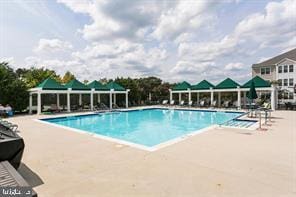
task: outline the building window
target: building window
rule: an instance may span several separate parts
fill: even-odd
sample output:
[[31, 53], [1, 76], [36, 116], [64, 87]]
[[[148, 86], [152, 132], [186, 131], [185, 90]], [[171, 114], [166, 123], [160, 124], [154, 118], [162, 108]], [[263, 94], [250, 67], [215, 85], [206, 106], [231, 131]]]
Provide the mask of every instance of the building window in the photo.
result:
[[278, 83], [281, 88], [282, 84], [282, 79], [279, 79], [278, 82]]
[[289, 65], [289, 72], [293, 72], [293, 65]]
[[261, 75], [269, 75], [271, 71], [269, 67], [265, 67], [267, 68], [261, 68], [261, 69], [260, 72], [261, 70]]
[[289, 86], [293, 86], [294, 85], [293, 78], [290, 78], [289, 81]]
[[289, 99], [293, 100], [294, 99], [294, 95], [293, 92], [289, 92]]
[[288, 86], [288, 79], [284, 79], [284, 82], [283, 86]]
[[279, 66], [278, 69], [278, 73], [282, 73], [282, 66]]
[[284, 65], [284, 73], [287, 73], [288, 71], [288, 65]]

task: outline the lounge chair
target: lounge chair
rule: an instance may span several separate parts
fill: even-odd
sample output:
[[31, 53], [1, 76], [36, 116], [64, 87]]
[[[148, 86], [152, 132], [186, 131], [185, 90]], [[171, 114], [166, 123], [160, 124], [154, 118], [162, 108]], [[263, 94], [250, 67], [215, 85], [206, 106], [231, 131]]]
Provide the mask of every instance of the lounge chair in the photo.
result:
[[0, 121], [0, 125], [3, 129], [10, 130], [14, 132], [17, 132], [18, 126], [19, 125], [13, 124], [5, 120], [1, 119]]
[[62, 110], [55, 104], [53, 104], [51, 105], [49, 110], [52, 112], [59, 112]]
[[163, 100], [162, 103], [162, 105], [167, 105], [168, 104], [168, 100]]
[[201, 107], [205, 107], [205, 101], [203, 99], [201, 102], [200, 100], [199, 106]]
[[[0, 163], [0, 187], [23, 187], [28, 188], [29, 186], [29, 185], [24, 179], [13, 167], [8, 161], [4, 161]], [[37, 197], [37, 193], [33, 190], [29, 190], [25, 192], [27, 193], [19, 196], [36, 197]], [[26, 192], [30, 191], [29, 192], [29, 193]]]
[[238, 108], [238, 102], [236, 101], [235, 100], [232, 104], [233, 109], [234, 108]]
[[229, 108], [230, 102], [231, 101], [226, 101], [223, 103], [223, 107], [228, 108]]
[[172, 99], [170, 102], [170, 105], [174, 105], [175, 103], [174, 99], [173, 101]]
[[192, 107], [193, 103], [193, 101], [189, 101], [188, 103], [188, 107]]
[[112, 106], [113, 109], [119, 109], [119, 106], [118, 105], [114, 103]]
[[[24, 148], [24, 142], [23, 140], [16, 132], [9, 129], [0, 125], [0, 162], [3, 161], [7, 160], [17, 169], [19, 166], [20, 165], [23, 152]], [[0, 180], [1, 182], [1, 177]]]
[[104, 103], [100, 103], [100, 109], [105, 110], [109, 110], [109, 106], [108, 108]]
[[83, 110], [90, 110], [90, 105], [87, 104], [83, 106]]
[[184, 106], [184, 102], [185, 104], [184, 100], [181, 100], [179, 104], [180, 106]]
[[215, 99], [212, 104], [212, 107], [216, 107], [217, 101]]

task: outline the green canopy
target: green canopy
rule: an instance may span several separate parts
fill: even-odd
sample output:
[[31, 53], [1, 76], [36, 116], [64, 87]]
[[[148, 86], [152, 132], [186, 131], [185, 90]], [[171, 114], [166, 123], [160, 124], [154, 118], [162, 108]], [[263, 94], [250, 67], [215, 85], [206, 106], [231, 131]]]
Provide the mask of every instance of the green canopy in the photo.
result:
[[252, 100], [258, 98], [256, 91], [254, 82], [252, 80], [250, 87], [250, 89], [247, 93], [247, 97]]
[[256, 76], [250, 80], [243, 85], [242, 87], [245, 88], [250, 88], [252, 81], [254, 82], [254, 85], [256, 88], [261, 87], [271, 87], [271, 86], [270, 82], [267, 81], [258, 76]]
[[44, 90], [66, 90], [66, 87], [65, 87], [55, 80], [51, 78], [46, 78], [48, 79], [45, 79], [42, 83], [37, 86], [37, 88], [42, 88]]
[[109, 90], [114, 89], [116, 91], [125, 91], [126, 89], [117, 83], [113, 81], [111, 82], [109, 82], [105, 87]]
[[91, 88], [90, 88], [84, 84], [79, 81], [75, 79], [72, 80], [66, 84], [65, 85], [66, 88], [72, 88], [72, 90], [91, 90]]
[[210, 89], [211, 87], [214, 88], [214, 85], [207, 81], [208, 80], [204, 80], [202, 81], [197, 84], [192, 86], [192, 90], [201, 90]]
[[173, 88], [172, 90], [187, 90], [189, 88], [190, 90], [191, 86], [188, 82], [184, 81], [183, 82], [178, 84], [174, 87]]
[[92, 89], [99, 90], [110, 90], [108, 88], [101, 83], [95, 80], [94, 81], [88, 84], [87, 86]]
[[230, 89], [237, 88], [239, 86], [240, 88], [240, 85], [236, 82], [233, 80], [229, 78], [227, 78], [221, 82], [217, 85], [216, 84], [215, 89]]

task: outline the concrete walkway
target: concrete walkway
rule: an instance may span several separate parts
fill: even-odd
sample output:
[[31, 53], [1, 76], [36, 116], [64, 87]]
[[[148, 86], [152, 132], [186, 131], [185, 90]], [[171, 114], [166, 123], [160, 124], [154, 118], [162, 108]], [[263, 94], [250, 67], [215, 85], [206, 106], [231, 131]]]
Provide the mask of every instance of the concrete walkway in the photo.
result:
[[[281, 196], [296, 196], [296, 111], [278, 111], [273, 114], [275, 118], [271, 126], [267, 126], [268, 131], [249, 131], [237, 129], [216, 128], [153, 152], [149, 152], [99, 139], [86, 134], [78, 133], [48, 125], [32, 120], [38, 118], [37, 116], [26, 116], [13, 118], [9, 120], [19, 125], [21, 133], [25, 140], [26, 146], [23, 161], [27, 167], [39, 176], [41, 183], [35, 189], [39, 196], [111, 196], [158, 196], [231, 196], [235, 197], [248, 196], [276, 197]], [[29, 173], [23, 175], [30, 179]]]

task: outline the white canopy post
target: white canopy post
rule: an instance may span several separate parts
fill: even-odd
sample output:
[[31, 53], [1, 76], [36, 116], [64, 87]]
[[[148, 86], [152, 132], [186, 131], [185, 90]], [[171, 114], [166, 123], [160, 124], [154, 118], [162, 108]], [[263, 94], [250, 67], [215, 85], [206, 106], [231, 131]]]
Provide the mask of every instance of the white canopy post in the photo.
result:
[[71, 88], [69, 88], [67, 94], [67, 111], [70, 112], [71, 112], [70, 105], [71, 107], [70, 98], [70, 94]]
[[112, 108], [112, 93], [114, 89], [112, 89], [110, 90], [109, 101], [109, 107], [111, 111]]
[[40, 115], [41, 113], [41, 92], [38, 91], [37, 96], [37, 114]]
[[59, 110], [60, 104], [59, 94], [56, 94], [57, 98], [57, 107]]
[[179, 93], [179, 105], [181, 102], [181, 93]]
[[116, 106], [116, 93], [113, 94], [114, 98], [113, 102]]
[[100, 94], [97, 95], [97, 99], [98, 101], [96, 102], [100, 103], [101, 102], [100, 98]]
[[169, 94], [170, 98], [169, 96], [170, 104], [172, 101], [172, 91], [173, 90], [169, 89]]
[[210, 88], [211, 90], [210, 94], [211, 93], [210, 105], [212, 106], [214, 101], [214, 92], [212, 87]]
[[29, 114], [32, 114], [32, 93], [30, 93], [29, 96]]
[[191, 91], [188, 87], [187, 91], [188, 89], [188, 102], [192, 101], [191, 100]]
[[271, 109], [274, 110], [276, 109], [276, 88], [274, 84], [272, 84], [271, 87]]
[[90, 104], [91, 106], [90, 107], [92, 112], [94, 110], [93, 99], [94, 101], [93, 97], [95, 89], [93, 89], [91, 90], [90, 99]]
[[239, 86], [236, 88], [238, 89], [237, 96], [237, 108], [240, 109], [241, 109], [241, 91]]
[[247, 102], [247, 97], [246, 96], [247, 92], [245, 90], [243, 93], [243, 105], [245, 106]]
[[126, 96], [125, 100], [126, 98], [126, 108], [128, 108], [128, 94], [130, 90], [128, 89], [127, 89], [125, 97]]
[[221, 107], [221, 92], [218, 92], [218, 107]]
[[82, 106], [82, 94], [79, 94], [79, 106]]

